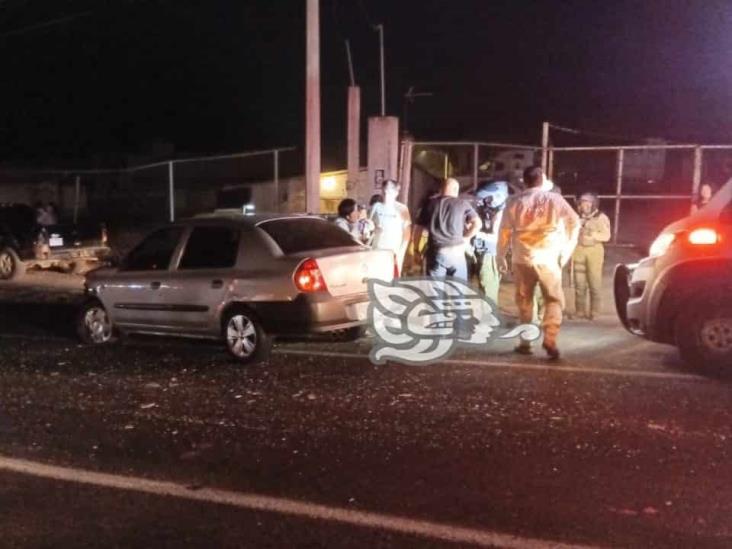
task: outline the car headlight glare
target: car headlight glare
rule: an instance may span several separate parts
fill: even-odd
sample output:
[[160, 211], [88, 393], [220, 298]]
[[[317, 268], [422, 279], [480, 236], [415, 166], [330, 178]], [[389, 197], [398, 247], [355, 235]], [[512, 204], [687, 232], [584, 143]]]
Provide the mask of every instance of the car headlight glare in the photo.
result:
[[664, 255], [667, 251], [676, 238], [675, 234], [669, 233], [661, 233], [654, 241], [650, 247], [649, 253], [650, 257], [658, 257]]

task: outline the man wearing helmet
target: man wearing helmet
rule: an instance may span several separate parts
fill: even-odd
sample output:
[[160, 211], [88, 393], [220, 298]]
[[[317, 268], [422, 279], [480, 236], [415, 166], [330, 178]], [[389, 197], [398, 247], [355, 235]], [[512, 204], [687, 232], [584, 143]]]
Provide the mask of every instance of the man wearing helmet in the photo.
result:
[[476, 209], [482, 221], [482, 229], [475, 235], [474, 242], [475, 253], [479, 259], [480, 268], [479, 277], [481, 286], [487, 298], [497, 305], [501, 278], [496, 259], [499, 228], [503, 212], [508, 196], [508, 184], [504, 181], [488, 181], [480, 185], [475, 193], [476, 203]]
[[[604, 243], [609, 241], [611, 237], [611, 227], [609, 218], [603, 213], [599, 211], [599, 199], [595, 193], [587, 192], [579, 197], [577, 206], [580, 217], [581, 228], [577, 247], [572, 257], [573, 265], [575, 293], [575, 312], [578, 317], [593, 320], [601, 311], [602, 274], [604, 259]], [[590, 307], [588, 314], [587, 310], [587, 297], [589, 289]]]

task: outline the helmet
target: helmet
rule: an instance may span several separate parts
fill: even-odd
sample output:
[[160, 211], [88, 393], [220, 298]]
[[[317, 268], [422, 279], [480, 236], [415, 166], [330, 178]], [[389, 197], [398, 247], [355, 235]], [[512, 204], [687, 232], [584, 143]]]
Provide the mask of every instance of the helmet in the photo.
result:
[[585, 192], [577, 196], [577, 206], [582, 201], [588, 201], [592, 203], [592, 212], [599, 210], [599, 198], [596, 192]]
[[484, 201], [490, 197], [490, 206], [494, 208], [501, 208], [507, 200], [509, 195], [507, 182], [503, 181], [489, 181], [481, 184], [476, 191], [475, 195], [477, 199]]

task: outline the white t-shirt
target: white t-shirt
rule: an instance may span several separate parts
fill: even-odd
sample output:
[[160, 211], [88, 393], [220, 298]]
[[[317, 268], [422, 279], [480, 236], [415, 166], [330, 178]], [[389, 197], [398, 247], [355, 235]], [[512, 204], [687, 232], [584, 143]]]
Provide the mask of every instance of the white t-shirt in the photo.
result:
[[373, 244], [373, 248], [390, 250], [397, 254], [401, 254], [403, 243], [405, 229], [411, 224], [410, 217], [407, 207], [398, 201], [391, 204], [387, 204], [378, 202], [372, 207], [371, 218], [375, 226]]

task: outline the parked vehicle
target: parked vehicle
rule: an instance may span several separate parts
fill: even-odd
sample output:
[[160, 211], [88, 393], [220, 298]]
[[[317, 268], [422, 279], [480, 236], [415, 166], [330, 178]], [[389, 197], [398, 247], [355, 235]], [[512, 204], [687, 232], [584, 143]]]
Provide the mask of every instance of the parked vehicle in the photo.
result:
[[617, 312], [624, 326], [633, 333], [654, 341], [676, 345], [685, 361], [692, 366], [703, 367], [732, 366], [732, 180], [729, 180], [703, 209], [666, 227], [651, 245], [648, 257], [633, 265], [618, 265], [615, 271], [614, 288]]
[[97, 270], [87, 275], [86, 288], [89, 298], [79, 315], [78, 332], [83, 341], [97, 344], [110, 342], [116, 333], [139, 333], [223, 339], [229, 352], [244, 364], [267, 356], [273, 335], [337, 332], [356, 335], [365, 323], [368, 304], [367, 278], [392, 280], [395, 270], [394, 255], [388, 251], [372, 250], [358, 244], [345, 232], [326, 220], [310, 216], [252, 215], [222, 212], [175, 223], [153, 232], [131, 251], [118, 267]]
[[79, 224], [58, 224], [43, 226], [36, 221], [36, 212], [32, 207], [22, 204], [0, 204], [0, 280], [11, 280], [21, 278], [29, 267], [47, 268], [56, 267], [82, 273], [99, 265], [111, 253], [107, 244], [106, 230], [101, 226], [86, 227]]

